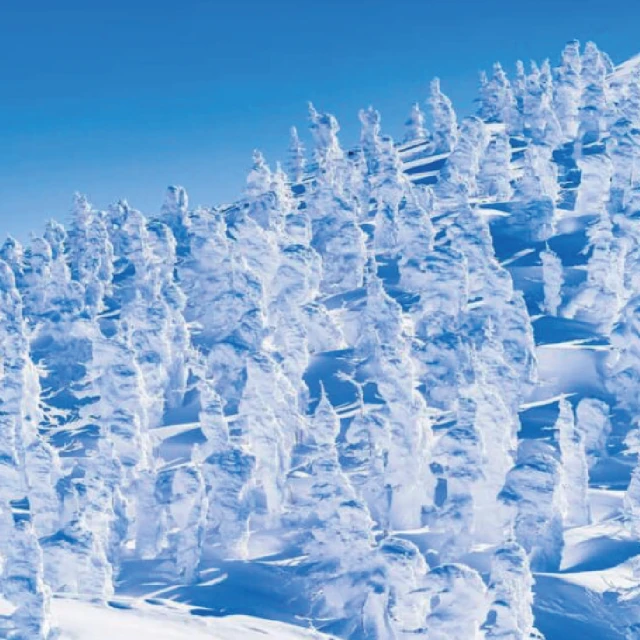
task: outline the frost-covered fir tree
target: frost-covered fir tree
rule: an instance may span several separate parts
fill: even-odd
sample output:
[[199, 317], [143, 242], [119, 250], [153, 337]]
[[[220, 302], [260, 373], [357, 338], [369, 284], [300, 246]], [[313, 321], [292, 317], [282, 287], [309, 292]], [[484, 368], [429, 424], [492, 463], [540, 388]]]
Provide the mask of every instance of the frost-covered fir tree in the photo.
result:
[[319, 616], [336, 619], [346, 619], [353, 633], [360, 633], [364, 625], [375, 638], [386, 625], [386, 612], [384, 604], [378, 602], [375, 575], [379, 567], [379, 561], [374, 550], [373, 521], [365, 504], [357, 498], [356, 492], [340, 464], [336, 442], [340, 428], [340, 421], [323, 390], [321, 397], [312, 420], [311, 439], [305, 459], [305, 475], [291, 478], [292, 499], [291, 508], [296, 521], [303, 523], [303, 548], [313, 569], [307, 580], [310, 596]]
[[579, 116], [580, 120], [578, 132], [578, 137], [584, 146], [599, 140], [601, 136], [607, 109], [607, 65], [604, 57], [593, 42], [587, 42], [581, 60], [581, 80], [582, 90]]
[[344, 191], [345, 182], [349, 168], [337, 138], [338, 124], [331, 114], [320, 114], [312, 108], [311, 113], [311, 128], [316, 146], [314, 151], [318, 168], [315, 188], [308, 199], [308, 208], [312, 223], [313, 233], [312, 246], [322, 255], [323, 265], [323, 278], [320, 291], [327, 294], [343, 293], [361, 286], [366, 255], [365, 236], [358, 223], [358, 202], [349, 197], [349, 193]]
[[448, 153], [453, 149], [457, 140], [457, 118], [450, 99], [441, 91], [439, 78], [434, 78], [430, 85], [430, 94], [428, 100], [432, 118], [434, 149], [434, 154]]
[[600, 458], [606, 454], [606, 442], [611, 430], [610, 413], [610, 406], [601, 400], [586, 397], [580, 400], [575, 410], [576, 422], [576, 429], [581, 433], [590, 468], [595, 465]]
[[638, 339], [640, 332], [638, 321], [640, 314], [640, 297], [636, 296], [628, 301], [621, 311], [618, 320], [611, 333], [611, 343], [614, 348], [607, 363], [607, 376], [605, 380], [608, 389], [615, 397], [619, 407], [630, 412], [632, 423], [637, 424], [636, 416], [639, 405], [638, 398], [635, 390], [640, 379], [640, 343]]
[[128, 278], [120, 278], [115, 291], [121, 299], [121, 317], [126, 324], [129, 332], [128, 336], [136, 363], [141, 372], [144, 396], [142, 397], [150, 429], [160, 425], [165, 409], [175, 407], [182, 399], [186, 383], [185, 355], [189, 344], [188, 330], [183, 314], [186, 299], [174, 279], [174, 266], [176, 258], [176, 242], [170, 228], [159, 222], [149, 224], [135, 212], [129, 212], [125, 228], [127, 233], [133, 236], [139, 233], [138, 242], [128, 251], [126, 256], [116, 254], [117, 259], [134, 265], [135, 273], [130, 283]]
[[[374, 516], [386, 528], [414, 528], [420, 526], [422, 507], [430, 502], [429, 496], [432, 490], [432, 479], [428, 470], [429, 448], [429, 420], [423, 398], [417, 391], [418, 381], [411, 358], [410, 345], [404, 328], [401, 308], [384, 290], [382, 282], [375, 272], [375, 264], [372, 258], [368, 264], [366, 304], [359, 319], [355, 348], [359, 363], [357, 375], [362, 384], [374, 388], [378, 400], [377, 405], [355, 417], [346, 434], [347, 454], [361, 470], [356, 481]], [[414, 455], [416, 464], [408, 470], [403, 462], [408, 455]]]
[[554, 71], [554, 107], [565, 139], [572, 139], [577, 136], [579, 124], [579, 114], [582, 92], [582, 82], [581, 78], [582, 64], [579, 41], [571, 41], [566, 46], [562, 54], [561, 64]]
[[551, 162], [551, 149], [543, 146], [530, 146], [524, 151], [522, 173], [515, 185], [514, 201], [512, 205], [512, 223], [532, 240], [546, 240], [553, 234], [555, 227], [555, 201], [557, 194], [557, 170]]
[[27, 640], [47, 640], [57, 637], [50, 611], [50, 590], [43, 580], [43, 567], [42, 550], [32, 526], [27, 520], [14, 521], [8, 502], [3, 499], [0, 508], [0, 542], [2, 546], [2, 565], [0, 569], [0, 595], [3, 605], [0, 615], [0, 635], [6, 639]]
[[543, 307], [545, 312], [553, 316], [557, 316], [559, 308], [562, 303], [563, 269], [561, 260], [554, 252], [548, 248], [540, 253], [540, 258], [542, 265], [542, 273], [544, 297]]
[[[114, 593], [114, 581], [113, 568], [108, 555], [108, 541], [104, 535], [104, 531], [93, 531], [86, 515], [79, 506], [77, 509], [56, 535], [43, 538], [41, 543], [44, 552], [45, 564], [44, 576], [47, 584], [56, 592], [74, 597], [80, 597], [100, 603], [105, 603]], [[79, 498], [76, 502], [80, 505], [83, 499]]]
[[208, 507], [204, 479], [198, 466], [188, 464], [164, 470], [158, 475], [158, 488], [159, 500], [164, 507], [162, 516], [166, 519], [168, 553], [173, 562], [178, 579], [185, 584], [192, 584], [198, 577], [198, 568], [205, 536], [205, 530]]
[[588, 230], [590, 255], [587, 265], [587, 276], [586, 281], [567, 306], [564, 314], [568, 317], [577, 317], [586, 319], [598, 325], [605, 334], [609, 333], [624, 304], [627, 294], [624, 285], [625, 252], [627, 247], [615, 235], [609, 215], [603, 212]]
[[402, 638], [414, 638], [427, 637], [424, 628], [425, 619], [429, 611], [430, 601], [424, 590], [428, 566], [420, 551], [415, 544], [397, 537], [389, 536], [380, 542], [380, 551], [383, 561], [388, 593], [387, 602], [387, 614], [391, 631], [391, 637]]
[[417, 366], [417, 374], [429, 405], [443, 409], [451, 409], [457, 395], [458, 368], [464, 357], [462, 342], [459, 332], [461, 328], [468, 299], [468, 279], [467, 264], [463, 254], [449, 248], [438, 248], [432, 253], [425, 252], [421, 246], [416, 245], [416, 253], [407, 253], [407, 259], [400, 262], [401, 283], [407, 289], [419, 295], [419, 300], [410, 311], [415, 327], [412, 354]]
[[420, 103], [413, 103], [409, 116], [405, 123], [405, 130], [404, 143], [418, 143], [426, 140], [428, 136], [428, 132], [425, 126], [425, 116], [420, 107]]
[[485, 639], [508, 638], [515, 640], [529, 640], [534, 632], [532, 607], [533, 603], [533, 594], [532, 589], [534, 582], [526, 553], [516, 541], [507, 541], [496, 550], [493, 556], [488, 588], [489, 597], [492, 601], [487, 618], [483, 626], [485, 630]]
[[479, 174], [477, 180], [480, 194], [486, 197], [499, 202], [508, 200], [512, 194], [510, 165], [511, 159], [511, 150], [508, 135], [504, 132], [500, 132], [490, 140], [479, 166]]
[[30, 356], [26, 322], [24, 318], [22, 299], [17, 289], [13, 273], [7, 264], [0, 260], [0, 390], [0, 402], [3, 408], [0, 417], [0, 442], [3, 464], [1, 465], [3, 494], [6, 501], [28, 500], [33, 509], [32, 519], [37, 535], [47, 535], [56, 530], [59, 504], [54, 487], [60, 473], [58, 454], [39, 435], [39, 424], [42, 419], [39, 403], [41, 391], [37, 371]]
[[520, 442], [516, 464], [507, 476], [500, 498], [514, 509], [514, 528], [516, 540], [528, 552], [532, 569], [547, 571], [559, 567], [564, 542], [563, 535], [563, 515], [566, 511], [566, 498], [563, 491], [563, 480], [557, 452], [550, 444], [535, 440]]
[[432, 640], [448, 640], [452, 638], [467, 638], [471, 640], [480, 640], [483, 636], [481, 626], [487, 614], [488, 604], [486, 589], [481, 577], [474, 569], [462, 564], [442, 564], [428, 572], [425, 579], [427, 585], [422, 589], [430, 598], [431, 606], [424, 625], [426, 637]]
[[629, 202], [634, 187], [637, 183], [640, 175], [640, 132], [632, 120], [626, 115], [614, 122], [609, 128], [609, 136], [606, 142], [606, 149], [612, 165], [611, 187], [607, 206], [609, 211], [613, 214], [624, 211]]
[[305, 174], [306, 161], [305, 150], [303, 145], [299, 137], [296, 127], [292, 127], [290, 133], [289, 158], [287, 168], [293, 182], [298, 183], [302, 182]]
[[470, 117], [463, 120], [460, 127], [455, 147], [449, 157], [442, 174], [442, 179], [436, 187], [436, 195], [444, 202], [453, 200], [457, 204], [465, 199], [460, 190], [469, 195], [475, 195], [478, 190], [477, 180], [480, 169], [480, 165], [487, 143], [487, 132], [485, 124], [478, 118]]
[[530, 73], [526, 76], [525, 90], [523, 100], [523, 132], [534, 144], [545, 145], [555, 148], [561, 144], [563, 140], [562, 128], [553, 105], [553, 81], [548, 61], [544, 62], [541, 69], [532, 61]]
[[633, 471], [630, 482], [624, 495], [623, 510], [628, 528], [637, 539], [640, 535], [640, 468], [637, 464]]
[[480, 106], [478, 114], [483, 120], [489, 123], [506, 123], [508, 127], [513, 119], [513, 115], [516, 107], [516, 103], [510, 83], [505, 72], [499, 63], [494, 63], [493, 72], [490, 80], [483, 73], [481, 77], [480, 98]]
[[239, 417], [237, 425], [242, 433], [243, 442], [255, 460], [255, 469], [252, 481], [252, 497], [255, 507], [254, 517], [264, 521], [266, 526], [275, 524], [281, 516], [284, 502], [285, 481], [290, 462], [291, 446], [295, 434], [284, 432], [284, 424], [280, 421], [278, 408], [273, 406], [271, 402], [274, 392], [273, 385], [266, 386], [268, 374], [274, 372], [267, 359], [261, 357], [248, 361], [247, 366], [247, 379], [238, 408]]
[[510, 527], [511, 518], [507, 509], [497, 499], [514, 460], [518, 421], [501, 396], [501, 388], [498, 381], [492, 381], [487, 369], [494, 364], [485, 361], [482, 353], [472, 353], [473, 383], [460, 383], [455, 423], [442, 434], [434, 448], [434, 456], [441, 489], [445, 494], [441, 499], [441, 513], [437, 513], [434, 527], [442, 527], [447, 541], [442, 553], [454, 558], [465, 551], [473, 541], [495, 543], [501, 541]]
[[248, 520], [251, 508], [249, 497], [250, 481], [254, 472], [254, 458], [236, 442], [232, 440], [223, 410], [223, 401], [214, 388], [213, 382], [205, 377], [207, 369], [200, 367], [197, 371], [199, 378], [197, 384], [199, 399], [199, 423], [205, 442], [195, 450], [192, 457], [202, 474], [207, 497], [207, 508], [205, 528], [205, 540], [212, 545], [216, 553], [224, 557], [243, 557], [246, 553], [248, 530]]
[[[80, 194], [76, 194], [73, 207], [69, 237], [69, 260], [72, 278], [82, 283], [85, 291], [85, 307], [90, 314], [94, 315], [102, 311], [105, 305], [105, 297], [111, 294], [112, 288], [113, 265], [114, 259], [112, 246], [109, 240], [107, 227], [102, 213], [94, 210], [86, 197]], [[52, 248], [58, 243], [53, 242]]]
[[568, 527], [585, 525], [590, 523], [590, 517], [587, 494], [588, 484], [588, 468], [584, 443], [582, 432], [576, 428], [572, 404], [564, 397], [559, 404], [559, 414], [555, 424], [558, 434], [562, 465], [561, 469], [562, 485], [562, 490], [566, 500], [564, 518], [564, 525]]
[[178, 243], [178, 252], [181, 256], [186, 249], [187, 237], [191, 223], [190, 216], [188, 195], [184, 187], [177, 185], [168, 186], [165, 196], [164, 202], [161, 209], [160, 220], [170, 227]]

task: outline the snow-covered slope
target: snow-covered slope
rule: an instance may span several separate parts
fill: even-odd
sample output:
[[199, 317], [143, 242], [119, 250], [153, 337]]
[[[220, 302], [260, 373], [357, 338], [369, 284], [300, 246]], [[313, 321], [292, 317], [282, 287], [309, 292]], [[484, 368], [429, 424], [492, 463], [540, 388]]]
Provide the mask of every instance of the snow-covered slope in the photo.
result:
[[211, 618], [195, 617], [160, 603], [132, 608], [120, 602], [117, 606], [105, 607], [77, 600], [53, 599], [52, 604], [53, 616], [59, 626], [61, 640], [111, 640], [115, 638], [122, 640], [195, 640], [236, 640], [241, 637], [250, 640], [263, 640], [270, 638], [281, 640], [328, 639], [329, 636], [286, 624], [244, 616], [231, 616], [224, 618]]
[[635, 59], [617, 67], [593, 44], [568, 43], [558, 65], [518, 65], [511, 79], [499, 65], [481, 79], [478, 115], [459, 120], [438, 79], [431, 83], [428, 101], [430, 132], [420, 105], [412, 107], [402, 144], [382, 134], [380, 114], [371, 108], [361, 112], [362, 136], [359, 148], [343, 150], [335, 117], [310, 107], [311, 154], [294, 130], [287, 168], [271, 168], [257, 151], [243, 199], [225, 207], [190, 209], [184, 188], [170, 187], [163, 210], [148, 218], [122, 201], [101, 212], [77, 195], [69, 228], [53, 222], [26, 248], [9, 238], [0, 250], [0, 554], [0, 636], [9, 638], [108, 637], [317, 637], [452, 640], [596, 638], [640, 638], [640, 469], [637, 465], [640, 364], [640, 277], [640, 66]]

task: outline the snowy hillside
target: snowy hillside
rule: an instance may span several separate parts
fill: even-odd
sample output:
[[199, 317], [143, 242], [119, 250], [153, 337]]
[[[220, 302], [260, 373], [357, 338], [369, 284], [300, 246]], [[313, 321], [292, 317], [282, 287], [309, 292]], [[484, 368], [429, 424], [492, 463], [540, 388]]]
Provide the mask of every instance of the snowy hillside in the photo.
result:
[[271, 168], [257, 151], [243, 199], [226, 207], [190, 209], [184, 188], [171, 187], [159, 214], [146, 216], [122, 201], [101, 212], [78, 194], [67, 229], [53, 221], [25, 248], [9, 237], [0, 250], [0, 637], [16, 639], [173, 638], [342, 638], [351, 640], [640, 639], [640, 126], [640, 58], [616, 67], [594, 44], [569, 43], [557, 64], [519, 65], [510, 78], [499, 65], [481, 79], [477, 116], [459, 120], [438, 79], [431, 83], [427, 118], [418, 104], [411, 109], [402, 143], [382, 134], [380, 115], [372, 108], [361, 111], [361, 145], [343, 150], [335, 117], [309, 107], [313, 148], [307, 152], [294, 129], [287, 168]]

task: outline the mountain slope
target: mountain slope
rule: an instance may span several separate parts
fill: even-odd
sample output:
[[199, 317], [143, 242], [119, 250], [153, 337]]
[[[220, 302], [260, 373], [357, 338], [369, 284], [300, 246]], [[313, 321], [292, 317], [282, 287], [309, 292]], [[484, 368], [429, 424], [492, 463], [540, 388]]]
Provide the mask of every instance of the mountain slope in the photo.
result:
[[637, 263], [639, 254], [640, 66], [633, 59], [617, 68], [595, 45], [571, 42], [557, 65], [518, 65], [511, 80], [499, 64], [481, 80], [478, 115], [460, 121], [437, 79], [429, 87], [430, 133], [420, 106], [413, 106], [401, 145], [382, 134], [380, 113], [363, 109], [361, 145], [343, 150], [335, 117], [309, 108], [313, 150], [309, 157], [294, 130], [287, 170], [270, 168], [256, 151], [244, 198], [226, 207], [190, 210], [185, 189], [171, 186], [161, 212], [148, 218], [122, 201], [101, 212], [77, 195], [69, 229], [53, 222], [26, 248], [9, 238], [0, 251], [2, 447], [0, 629], [4, 637], [55, 638], [56, 625], [71, 638], [95, 637], [91, 619], [110, 633], [185, 634], [220, 638], [252, 633], [305, 638], [293, 625], [343, 638], [520, 639], [567, 637], [632, 638], [638, 634], [637, 556], [640, 552], [637, 382], [640, 378]]

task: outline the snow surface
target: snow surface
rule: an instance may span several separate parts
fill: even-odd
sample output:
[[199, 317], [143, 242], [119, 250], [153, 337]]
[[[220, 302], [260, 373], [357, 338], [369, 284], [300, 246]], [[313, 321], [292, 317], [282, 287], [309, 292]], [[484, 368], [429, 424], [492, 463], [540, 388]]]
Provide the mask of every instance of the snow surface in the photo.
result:
[[180, 640], [187, 637], [191, 640], [225, 640], [274, 638], [285, 640], [330, 638], [326, 635], [277, 622], [245, 616], [232, 616], [214, 619], [194, 617], [183, 611], [161, 604], [131, 607], [126, 603], [119, 603], [119, 606], [105, 607], [81, 601], [55, 598], [52, 602], [52, 612], [59, 626], [61, 640], [111, 640], [115, 638], [122, 640]]

